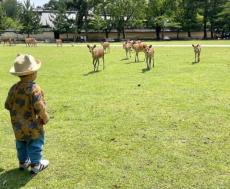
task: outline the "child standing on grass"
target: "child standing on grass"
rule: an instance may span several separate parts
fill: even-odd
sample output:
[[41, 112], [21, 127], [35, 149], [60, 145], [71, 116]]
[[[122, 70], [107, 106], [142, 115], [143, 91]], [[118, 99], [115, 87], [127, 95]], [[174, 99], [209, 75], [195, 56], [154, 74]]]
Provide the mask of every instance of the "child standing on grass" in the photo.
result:
[[19, 76], [20, 80], [19, 82], [13, 85], [9, 91], [8, 96], [5, 103], [5, 107], [10, 113], [11, 121], [15, 136], [16, 140], [16, 145], [17, 155], [19, 162], [19, 169], [22, 170], [29, 168], [31, 165], [31, 173], [35, 174], [43, 170], [48, 167], [49, 161], [47, 160], [42, 160], [42, 153], [44, 141], [44, 130], [43, 126], [48, 122], [48, 115], [44, 99], [43, 91], [34, 81], [37, 77], [37, 72], [41, 66], [41, 62], [37, 60], [31, 55], [17, 55], [14, 65], [10, 70], [10, 73], [14, 75]]

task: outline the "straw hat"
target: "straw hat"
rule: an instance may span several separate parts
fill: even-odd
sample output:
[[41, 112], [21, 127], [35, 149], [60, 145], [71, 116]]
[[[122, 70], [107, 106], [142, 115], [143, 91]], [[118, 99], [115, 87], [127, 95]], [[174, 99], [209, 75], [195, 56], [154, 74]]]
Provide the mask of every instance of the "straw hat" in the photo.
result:
[[20, 55], [18, 54], [15, 60], [15, 62], [13, 66], [11, 67], [10, 72], [12, 74], [18, 76], [22, 76], [29, 75], [35, 72], [40, 69], [41, 65], [41, 63], [40, 61], [35, 59], [33, 56], [25, 54], [26, 55]]

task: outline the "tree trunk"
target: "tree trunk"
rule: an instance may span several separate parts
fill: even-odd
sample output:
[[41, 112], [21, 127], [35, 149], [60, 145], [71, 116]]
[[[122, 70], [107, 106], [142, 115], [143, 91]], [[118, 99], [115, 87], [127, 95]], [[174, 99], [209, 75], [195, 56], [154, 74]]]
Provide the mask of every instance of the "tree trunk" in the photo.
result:
[[177, 40], [179, 40], [179, 34], [180, 30], [178, 28], [177, 33]]
[[117, 31], [117, 36], [119, 42], [120, 40], [120, 36], [121, 32], [118, 28]]
[[204, 18], [204, 24], [203, 22], [204, 26], [204, 32], [203, 30], [204, 34], [204, 37], [202, 38], [207, 39], [207, 21], [205, 17]]
[[160, 26], [156, 26], [156, 32], [157, 40], [160, 40], [160, 36], [161, 28]]
[[123, 39], [126, 39], [126, 35], [124, 27], [122, 30], [123, 35]]
[[208, 7], [208, 3], [207, 0], [205, 0], [204, 15], [203, 23], [204, 27], [203, 29], [204, 35], [204, 37], [202, 38], [207, 39], [207, 24], [208, 10], [207, 11]]
[[191, 38], [191, 32], [192, 31], [188, 30], [188, 37]]
[[106, 40], [107, 39], [109, 38], [109, 34], [108, 29], [105, 29]]
[[212, 28], [210, 28], [211, 32], [211, 39], [214, 39], [214, 31], [213, 24], [212, 22], [210, 27]]
[[161, 35], [161, 39], [164, 40], [164, 26], [162, 29]]

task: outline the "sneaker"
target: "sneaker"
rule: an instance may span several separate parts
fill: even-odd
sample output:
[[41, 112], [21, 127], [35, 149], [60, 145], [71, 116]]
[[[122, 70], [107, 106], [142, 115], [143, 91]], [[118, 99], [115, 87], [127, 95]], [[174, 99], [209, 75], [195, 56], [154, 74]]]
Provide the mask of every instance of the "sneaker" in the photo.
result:
[[31, 174], [36, 174], [40, 172], [48, 167], [49, 161], [47, 160], [41, 160], [39, 164], [31, 165]]
[[24, 162], [20, 162], [19, 165], [19, 170], [23, 170], [28, 169], [31, 164], [31, 161], [29, 159]]

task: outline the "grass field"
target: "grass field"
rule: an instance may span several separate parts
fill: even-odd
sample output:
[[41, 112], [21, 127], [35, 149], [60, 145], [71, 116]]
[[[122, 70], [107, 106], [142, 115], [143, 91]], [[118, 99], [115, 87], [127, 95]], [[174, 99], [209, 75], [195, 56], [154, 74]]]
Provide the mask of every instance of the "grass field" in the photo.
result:
[[[69, 47], [57, 48], [53, 45], [30, 48], [20, 45], [13, 47], [0, 47], [0, 189], [67, 189], [84, 188], [123, 189], [127, 188], [136, 189], [230, 189], [230, 48], [202, 48], [201, 63], [193, 65], [194, 57], [193, 48], [170, 47], [156, 47], [155, 68], [150, 71], [145, 71], [144, 54], [140, 56], [141, 63], [134, 63], [134, 53], [130, 60], [125, 60], [123, 48], [113, 47], [110, 54], [105, 54], [106, 68], [94, 74], [91, 57], [86, 47]], [[44, 158], [50, 159], [50, 165], [48, 169], [32, 178], [28, 172], [21, 172], [17, 170], [18, 164], [16, 157], [14, 137], [8, 112], [2, 108], [9, 89], [18, 79], [8, 73], [17, 53], [29, 53], [42, 60], [43, 64], [38, 76], [37, 83], [43, 88], [51, 117], [50, 121], [46, 127], [46, 142], [44, 150]], [[230, 41], [205, 42], [201, 41], [200, 44], [230, 44]], [[172, 44], [192, 44], [192, 41], [186, 42], [179, 41]]]

